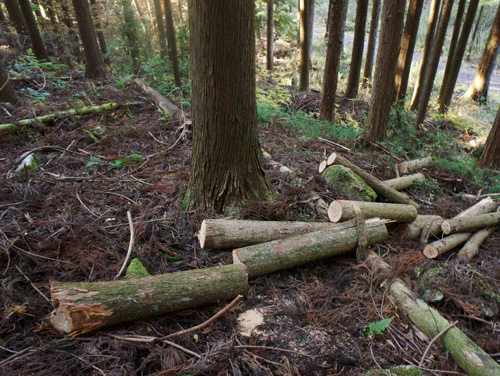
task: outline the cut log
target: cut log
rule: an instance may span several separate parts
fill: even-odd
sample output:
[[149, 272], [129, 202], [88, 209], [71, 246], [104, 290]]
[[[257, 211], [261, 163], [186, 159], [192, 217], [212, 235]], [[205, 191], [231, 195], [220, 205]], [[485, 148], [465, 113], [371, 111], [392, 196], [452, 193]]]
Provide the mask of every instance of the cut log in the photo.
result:
[[414, 206], [400, 204], [378, 203], [342, 200], [332, 201], [329, 207], [328, 213], [329, 219], [333, 222], [343, 221], [356, 218], [355, 205], [359, 205], [360, 208], [365, 218], [370, 218], [377, 217], [383, 219], [389, 219], [400, 222], [413, 222], [417, 216], [417, 211]]
[[[326, 230], [290, 237], [283, 239], [233, 250], [233, 263], [238, 264], [244, 264], [247, 268], [249, 277], [254, 277], [274, 272], [349, 252], [357, 248], [358, 240], [357, 229], [355, 227], [333, 232]], [[384, 241], [388, 235], [384, 221], [366, 223], [367, 244], [372, 245]]]
[[475, 216], [491, 212], [496, 210], [498, 206], [498, 203], [494, 201], [491, 197], [488, 197], [483, 199], [467, 209], [455, 216], [454, 218], [458, 218]]
[[[459, 329], [455, 326], [444, 333], [437, 341], [442, 346], [449, 352], [455, 361], [467, 374], [477, 376], [500, 376], [500, 365]], [[447, 328], [450, 324], [439, 312], [414, 295], [412, 291], [408, 288], [399, 277], [393, 282], [387, 285], [387, 289], [389, 294], [394, 300], [398, 310], [402, 308], [416, 327], [430, 338], [434, 338], [445, 328]], [[379, 257], [371, 252], [366, 262], [374, 269], [385, 273], [390, 272], [390, 267]]]
[[23, 130], [24, 129], [29, 126], [39, 122], [44, 123], [48, 123], [53, 122], [56, 118], [60, 118], [70, 116], [80, 116], [93, 113], [99, 113], [105, 111], [116, 110], [114, 109], [130, 107], [139, 104], [139, 102], [134, 102], [125, 104], [109, 103], [98, 106], [93, 106], [83, 107], [66, 111], [57, 112], [50, 114], [33, 118], [21, 120], [14, 123], [10, 123], [0, 124], [0, 135], [4, 135]]
[[156, 90], [146, 85], [144, 81], [136, 77], [135, 82], [139, 88], [144, 91], [163, 112], [165, 114], [170, 118], [175, 121], [179, 121], [181, 116], [181, 112], [180, 108], [175, 105], [166, 98]]
[[58, 330], [76, 335], [92, 331], [101, 327], [141, 319], [152, 316], [200, 306], [206, 304], [233, 298], [240, 294], [245, 294], [249, 288], [247, 271], [244, 265], [228, 265], [222, 266], [133, 279], [104, 282], [82, 283], [63, 283], [51, 282], [51, 298], [55, 309], [51, 315], [50, 321]]
[[355, 221], [346, 222], [334, 224], [329, 222], [298, 222], [276, 221], [261, 221], [218, 219], [209, 219], [203, 221], [198, 235], [198, 239], [202, 249], [230, 249], [239, 248], [285, 238], [290, 236], [308, 233], [322, 230], [339, 231], [348, 228], [352, 228], [356, 227]]
[[327, 161], [323, 160], [324, 161], [321, 161], [318, 169], [319, 173], [321, 173], [326, 169], [327, 165]]
[[408, 188], [416, 183], [425, 181], [425, 176], [421, 173], [418, 173], [414, 174], [405, 176], [384, 181], [385, 184], [398, 191]]
[[485, 228], [486, 227], [496, 226], [500, 221], [500, 212], [493, 213], [489, 213], [476, 216], [468, 217], [462, 217], [446, 220], [442, 222], [441, 226], [443, 233], [447, 235], [450, 234], [460, 232], [469, 232]]
[[404, 174], [408, 172], [417, 170], [422, 168], [426, 168], [432, 166], [434, 162], [432, 156], [427, 156], [429, 157], [426, 157], [414, 160], [406, 161], [399, 164], [398, 165], [398, 170], [400, 174]]
[[397, 227], [398, 231], [402, 233], [404, 237], [413, 240], [417, 239], [420, 237], [422, 230], [427, 224], [427, 223], [432, 222], [432, 224], [429, 229], [429, 235], [437, 235], [441, 233], [441, 223], [444, 219], [442, 217], [435, 215], [418, 215], [414, 222], [406, 223], [402, 224]]
[[470, 261], [473, 258], [479, 253], [479, 247], [486, 239], [496, 228], [492, 227], [478, 231], [471, 236], [468, 241], [464, 244], [463, 248], [459, 251], [458, 256], [458, 260], [464, 262]]
[[401, 204], [406, 204], [411, 205], [418, 209], [418, 205], [404, 194], [395, 190], [386, 184], [382, 181], [376, 178], [340, 155], [333, 153], [327, 160], [332, 160], [332, 164], [339, 164], [349, 168], [358, 175], [378, 194], [384, 197], [393, 202]]

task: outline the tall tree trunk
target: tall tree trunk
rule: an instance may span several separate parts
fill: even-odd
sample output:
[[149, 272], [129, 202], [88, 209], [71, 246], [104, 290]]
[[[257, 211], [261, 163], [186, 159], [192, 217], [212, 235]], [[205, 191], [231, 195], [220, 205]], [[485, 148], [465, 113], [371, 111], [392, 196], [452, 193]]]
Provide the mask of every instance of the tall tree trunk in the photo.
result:
[[333, 0], [329, 0], [329, 5], [327, 17], [325, 34], [324, 37], [326, 41], [327, 39], [330, 31], [331, 19], [331, 13], [333, 2]]
[[312, 35], [314, 7], [314, 0], [300, 0], [301, 5], [300, 10], [300, 36], [301, 40], [300, 47], [301, 54], [300, 65], [300, 71], [299, 90], [304, 91], [309, 91], [309, 71], [311, 63], [311, 57]]
[[96, 32], [92, 18], [89, 4], [87, 0], [72, 0], [78, 25], [79, 33], [82, 43], [86, 60], [85, 65], [85, 73], [88, 78], [104, 78], [105, 76], [104, 62], [97, 41]]
[[363, 132], [362, 137], [368, 141], [384, 141], [386, 138], [386, 126], [389, 118], [389, 114], [394, 96], [394, 83], [397, 63], [402, 33], [406, 1], [400, 0], [385, 0], [382, 9], [382, 25], [379, 44], [377, 52], [377, 59], [372, 93], [368, 115]]
[[[345, 34], [345, 30], [348, 12], [349, 6], [349, 0], [345, 0], [346, 4], [345, 3], [343, 22], [342, 29], [344, 34]], [[345, 36], [342, 37], [341, 58], [342, 57], [344, 57], [344, 42]]]
[[103, 29], [101, 25], [100, 17], [99, 15], [100, 13], [98, 9], [98, 5], [95, 0], [90, 0], [91, 7], [95, 24], [96, 31], [100, 49], [103, 56], [105, 56], [108, 54], [106, 41], [105, 40]]
[[368, 0], [358, 0], [357, 5], [354, 36], [351, 59], [346, 94], [346, 98], [356, 98], [358, 94], [359, 82], [362, 62], [364, 45], [366, 24], [368, 8]]
[[428, 62], [430, 58], [432, 47], [433, 49], [433, 41], [436, 27], [439, 16], [439, 11], [441, 3], [441, 0], [432, 0], [428, 24], [420, 66], [419, 72], [414, 90], [412, 101], [410, 106], [410, 110], [414, 111], [418, 109], [420, 102], [421, 93], [424, 85]]
[[182, 0], [177, 0], [178, 9], [180, 22], [182, 24], [184, 23], [183, 14]]
[[485, 167], [500, 168], [500, 107], [487, 139], [484, 150], [482, 154], [477, 163], [478, 167]]
[[416, 42], [424, 0], [410, 0], [408, 8], [404, 30], [398, 60], [395, 79], [395, 100], [404, 100], [405, 98], [407, 89], [414, 49]]
[[261, 152], [258, 137], [256, 115], [254, 12], [255, 8], [253, 0], [189, 0], [189, 20], [192, 75], [192, 108], [193, 130], [192, 153], [189, 185], [183, 202], [183, 208], [188, 210], [213, 208], [220, 213], [247, 200], [264, 200], [269, 198], [271, 189], [265, 178], [261, 160]]
[[271, 71], [273, 70], [274, 50], [274, 0], [267, 0], [267, 53], [266, 64], [267, 70]]
[[0, 22], [4, 22], [6, 19], [5, 15], [1, 6], [0, 7]]
[[34, 15], [31, 8], [31, 4], [29, 0], [18, 0], [21, 10], [31, 41], [32, 41], [33, 51], [35, 55], [38, 59], [48, 59], [48, 55], [42, 38]]
[[[0, 102], [8, 102], [12, 104], [12, 105], [17, 104], [19, 100], [12, 87], [8, 78], [8, 74], [1, 63], [0, 66]], [[0, 56], [0, 61], [4, 60], [3, 56]]]
[[327, 51], [323, 81], [323, 92], [320, 109], [320, 118], [333, 121], [335, 114], [335, 99], [338, 81], [338, 75], [342, 45], [344, 33], [343, 27], [344, 23], [346, 0], [333, 0], [332, 5], [330, 25], [331, 24], [328, 40]]
[[500, 4], [499, 4], [486, 46], [485, 47], [481, 60], [478, 66], [476, 74], [472, 84], [464, 95], [464, 98], [472, 99], [474, 102], [485, 103], [487, 99], [488, 88], [498, 54], [500, 45]]
[[[466, 16], [463, 24], [461, 33], [450, 65], [447, 64], [445, 74], [446, 82], [443, 77], [443, 84], [442, 84], [438, 100], [439, 107], [439, 111], [443, 113], [447, 110], [450, 105], [454, 89], [459, 73], [461, 65], [472, 26], [474, 22], [474, 18], [479, 4], [479, 0], [470, 0], [470, 1]], [[446, 75], [446, 70], [449, 73]]]
[[123, 7], [124, 27], [125, 38], [127, 42], [127, 46], [126, 47], [130, 55], [134, 69], [134, 73], [138, 73], [139, 69], [139, 51], [137, 27], [137, 23], [135, 19], [133, 10], [132, 5], [130, 0], [121, 0], [122, 6]]
[[53, 0], [45, 0], [44, 3], [45, 8], [47, 11], [52, 27], [52, 28], [57, 34], [59, 27], [56, 17], [56, 14], [53, 2]]
[[466, 58], [466, 61], [469, 62], [472, 51], [473, 46], [477, 33], [481, 19], [482, 14], [484, 7], [484, 5], [483, 4], [480, 8], [479, 12], [475, 26], [472, 36], [468, 51]]
[[168, 49], [169, 55], [173, 68], [174, 80], [176, 87], [181, 87], [182, 84], [181, 81], [179, 66], [177, 47], [175, 29], [173, 21], [172, 9], [171, 4], [171, 0], [164, 0], [165, 13], [166, 29], [168, 44]]
[[21, 35], [26, 33], [26, 25], [21, 10], [17, 1], [15, 0], [3, 0], [6, 7], [10, 20], [13, 24], [16, 30], [17, 34]]
[[56, 0], [62, 12], [62, 16], [60, 18], [68, 30], [69, 37], [70, 43], [70, 49], [75, 57], [79, 57], [80, 52], [78, 40], [78, 37], [74, 29], [73, 23], [70, 12], [68, 4], [66, 0]]
[[157, 23], [158, 35], [160, 51], [161, 58], [167, 57], [166, 31], [163, 21], [161, 4], [161, 0], [154, 0], [155, 15]]
[[371, 20], [370, 23], [370, 32], [368, 41], [366, 57], [365, 60], [364, 73], [363, 75], [365, 84], [371, 81], [373, 69], [376, 43], [379, 23], [380, 13], [380, 6], [381, 0], [373, 0]]
[[439, 62], [445, 37], [449, 22], [453, 5], [453, 0], [444, 0], [444, 2], [440, 14], [438, 26], [436, 32], [435, 38], [433, 42], [433, 47], [432, 52], [427, 69], [426, 77], [416, 118], [416, 126], [419, 130], [421, 128], [426, 114]]

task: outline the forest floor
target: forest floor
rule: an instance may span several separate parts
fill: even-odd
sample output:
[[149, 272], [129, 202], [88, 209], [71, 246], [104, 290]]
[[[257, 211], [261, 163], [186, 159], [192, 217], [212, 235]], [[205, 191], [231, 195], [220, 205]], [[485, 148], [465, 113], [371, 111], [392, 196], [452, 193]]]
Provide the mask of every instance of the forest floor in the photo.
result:
[[[189, 177], [191, 141], [178, 124], [169, 122], [136, 87], [117, 81], [86, 81], [81, 73], [62, 72], [52, 78], [40, 75], [15, 83], [17, 91], [45, 84], [46, 104], [33, 97], [7, 115], [2, 111], [0, 122], [4, 123], [91, 104], [139, 102], [128, 108], [77, 117], [60, 117], [51, 125], [38, 125], [0, 140], [0, 308], [0, 375], [352, 375], [373, 368], [419, 363], [430, 340], [416, 329], [402, 311], [395, 308], [380, 287], [378, 276], [351, 254], [252, 279], [249, 294], [234, 308], [203, 329], [175, 338], [174, 342], [202, 356], [200, 360], [164, 343], [132, 342], [122, 339], [126, 335], [163, 336], [200, 324], [224, 307], [227, 302], [114, 326], [72, 338], [55, 330], [48, 321], [51, 309], [49, 281], [105, 281], [114, 279], [124, 260], [130, 237], [127, 210], [132, 213], [135, 229], [135, 243], [132, 256], [138, 258], [152, 275], [232, 263], [231, 252], [201, 250], [195, 235], [204, 219], [221, 217], [213, 212], [183, 212], [180, 207]], [[424, 293], [416, 278], [432, 268], [436, 273], [435, 282], [445, 297], [434, 306], [485, 350], [500, 359], [499, 301], [500, 291], [500, 234], [496, 231], [485, 242], [478, 257], [469, 264], [459, 264], [455, 251], [434, 260], [423, 260], [420, 244], [403, 238], [394, 227], [387, 242], [370, 248], [392, 265], [392, 275], [402, 277], [419, 296]], [[326, 184], [317, 172], [319, 162], [336, 149], [316, 140], [301, 141], [299, 132], [285, 129], [275, 134], [264, 124], [259, 129], [262, 146], [275, 162], [291, 168], [304, 183], [299, 185], [267, 159], [264, 165], [266, 175], [279, 194], [279, 201], [247, 205], [242, 214], [243, 219], [307, 221], [328, 221], [327, 217], [318, 211], [309, 193], [313, 189], [327, 202], [344, 197]], [[476, 193], [480, 190], [457, 176], [430, 168], [423, 173], [439, 183], [440, 192], [431, 195], [416, 188], [407, 193], [421, 205], [420, 213], [450, 218], [476, 202], [457, 193]], [[353, 151], [344, 155], [380, 179], [395, 178], [393, 160], [381, 148], [363, 153]], [[426, 375], [463, 374], [449, 355], [435, 344], [423, 362]], [[237, 324], [241, 313], [257, 309], [264, 321], [249, 335], [242, 333]], [[390, 317], [396, 317], [382, 335], [365, 336], [363, 329], [373, 322]], [[14, 172], [25, 154], [34, 153], [39, 163], [39, 171]], [[300, 108], [306, 100], [309, 111], [319, 108], [319, 94], [311, 93], [306, 97], [297, 94], [291, 107]], [[369, 106], [361, 100], [356, 103], [355, 116], [361, 120]], [[340, 101], [339, 113], [353, 112], [353, 103]]]

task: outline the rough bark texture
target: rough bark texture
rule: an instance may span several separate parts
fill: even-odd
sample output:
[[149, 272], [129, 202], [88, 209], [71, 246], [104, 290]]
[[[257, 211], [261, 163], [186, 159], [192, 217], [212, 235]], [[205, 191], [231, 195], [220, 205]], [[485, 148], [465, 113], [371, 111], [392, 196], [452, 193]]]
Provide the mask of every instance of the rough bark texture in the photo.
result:
[[398, 164], [398, 170], [400, 174], [404, 174], [408, 172], [417, 170], [421, 168], [424, 168], [432, 166], [434, 162], [432, 156], [428, 156], [428, 157], [421, 158], [413, 160], [403, 162]]
[[[0, 102], [8, 102], [14, 105], [18, 102], [18, 98], [11, 86], [9, 81], [8, 74], [1, 63], [0, 65]], [[0, 60], [3, 60], [3, 56], [0, 56]]]
[[75, 335], [82, 334], [102, 327], [195, 307], [228, 299], [247, 292], [249, 287], [247, 273], [243, 265], [225, 265], [225, 266], [186, 271], [134, 279], [87, 283], [51, 283], [51, 299], [55, 309], [50, 318], [52, 324], [61, 331]]
[[23, 15], [19, 6], [17, 0], [4, 0], [5, 5], [9, 16], [10, 21], [12, 22], [16, 31], [20, 35], [26, 33], [26, 24], [24, 20]]
[[421, 92], [424, 85], [428, 62], [430, 58], [434, 36], [437, 23], [439, 15], [441, 0], [432, 0], [428, 24], [420, 66], [419, 72], [416, 83], [410, 107], [410, 110], [414, 111], [418, 109], [420, 102]]
[[449, 56], [446, 66], [442, 84], [438, 100], [439, 108], [440, 112], [445, 112], [448, 108], [451, 102], [454, 89], [458, 76], [468, 40], [478, 6], [480, 0], [470, 0], [467, 12], [459, 39], [457, 43], [456, 48], [452, 57]]
[[404, 30], [397, 65], [395, 81], [395, 96], [396, 100], [404, 100], [406, 95], [412, 60], [417, 37], [424, 0], [410, 0], [408, 8]]
[[362, 61], [365, 36], [366, 23], [368, 8], [368, 0], [358, 0], [357, 5], [355, 25], [352, 53], [347, 86], [346, 93], [346, 98], [356, 98], [358, 94], [359, 83]]
[[372, 218], [376, 217], [384, 219], [389, 219], [401, 222], [411, 222], [415, 220], [417, 216], [417, 212], [416, 208], [410, 205], [399, 204], [379, 203], [355, 201], [343, 200], [336, 200], [330, 204], [328, 213], [330, 221], [335, 222], [349, 220], [356, 218], [356, 213], [355, 208], [359, 207], [365, 218]]
[[384, 141], [386, 138], [386, 128], [389, 117], [390, 108], [393, 102], [394, 94], [394, 82], [402, 30], [406, 1], [398, 0], [386, 0], [383, 5], [382, 12], [382, 26], [377, 54], [377, 61], [375, 70], [375, 74], [369, 110], [362, 136], [366, 141]]
[[31, 4], [29, 0], [18, 0], [21, 11], [32, 43], [33, 51], [35, 55], [38, 59], [48, 59], [48, 55], [43, 41], [36, 21], [35, 17], [31, 8]]
[[375, 50], [376, 43], [379, 23], [380, 13], [380, 4], [381, 0], [373, 0], [372, 8], [372, 12], [370, 24], [370, 32], [368, 40], [366, 56], [365, 60], [364, 73], [363, 75], [365, 83], [367, 83], [371, 80], [374, 62]]
[[224, 208], [240, 204], [243, 199], [263, 200], [269, 198], [271, 189], [265, 178], [261, 160], [261, 151], [258, 139], [256, 117], [255, 56], [254, 21], [254, 3], [249, 0], [235, 2], [231, 0], [190, 0], [190, 38], [192, 73], [192, 100], [193, 146], [189, 184], [183, 204], [183, 208], [213, 208], [221, 213]]
[[417, 183], [425, 181], [425, 176], [421, 173], [416, 173], [414, 174], [405, 176], [384, 181], [385, 184], [394, 189], [398, 191], [404, 190], [404, 189], [408, 188], [416, 183]]
[[86, 60], [85, 65], [85, 73], [88, 78], [101, 78], [105, 77], [104, 61], [98, 46], [94, 24], [91, 15], [89, 4], [87, 0], [72, 0], [78, 25], [79, 33], [83, 46]]
[[500, 107], [499, 109], [494, 122], [487, 138], [484, 150], [482, 154], [477, 163], [481, 167], [492, 167], [496, 168], [500, 167]]
[[159, 41], [160, 52], [160, 56], [163, 58], [167, 56], [166, 32], [166, 30], [164, 26], [162, 12], [161, 4], [161, 0], [154, 0], [155, 18], [156, 18], [158, 35]]
[[323, 81], [323, 92], [320, 109], [320, 118], [333, 121], [335, 114], [335, 100], [338, 82], [338, 74], [342, 49], [344, 32], [343, 31], [344, 10], [346, 4], [346, 0], [332, 0], [330, 28], [328, 39], [327, 51]]
[[170, 0], [164, 0], [165, 14], [165, 20], [169, 55], [172, 65], [174, 77], [174, 80], [176, 87], [181, 87], [182, 84], [181, 81], [179, 65], [177, 47], [176, 40], [175, 29], [173, 21], [172, 9]]
[[137, 24], [135, 19], [133, 10], [131, 0], [121, 0], [123, 10], [124, 24], [124, 31], [126, 42], [126, 48], [131, 58], [135, 73], [138, 73], [139, 69], [139, 48], [138, 39]]
[[274, 0], [267, 0], [267, 49], [266, 64], [267, 70], [271, 71], [273, 70], [274, 52]]
[[479, 12], [474, 29], [471, 39], [469, 47], [466, 58], [467, 63], [468, 62], [470, 61], [470, 57], [474, 43], [477, 33], [481, 19], [482, 14], [483, 12], [484, 6], [483, 4], [480, 8]]
[[435, 78], [437, 71], [444, 41], [450, 18], [453, 5], [453, 0], [444, 0], [440, 15], [435, 37], [433, 43], [431, 57], [430, 57], [424, 84], [421, 96], [420, 104], [417, 112], [416, 123], [417, 128], [420, 128], [424, 121], [432, 91]]
[[312, 34], [313, 24], [314, 4], [315, 0], [300, 0], [300, 51], [301, 55], [300, 64], [300, 69], [299, 90], [304, 91], [309, 91], [309, 71], [311, 63], [311, 57], [310, 55], [312, 43]]
[[[270, 273], [326, 258], [346, 253], [357, 248], [358, 240], [357, 228], [351, 228], [335, 232], [326, 230], [290, 237], [284, 239], [233, 250], [233, 260], [235, 264], [243, 264], [247, 267], [249, 278], [258, 276]], [[370, 245], [376, 244], [384, 241], [388, 235], [386, 227], [383, 222], [374, 222], [367, 225], [367, 244]]]
[[91, 8], [93, 16], [95, 23], [96, 32], [99, 44], [99, 45], [102, 55], [106, 55], [108, 54], [106, 41], [105, 39], [102, 24], [101, 26], [100, 14], [96, 0], [90, 0]]
[[481, 60], [478, 66], [477, 71], [472, 84], [464, 95], [465, 98], [468, 98], [480, 103], [486, 103], [489, 84], [495, 65], [500, 46], [500, 4], [499, 4], [486, 46], [485, 47]]

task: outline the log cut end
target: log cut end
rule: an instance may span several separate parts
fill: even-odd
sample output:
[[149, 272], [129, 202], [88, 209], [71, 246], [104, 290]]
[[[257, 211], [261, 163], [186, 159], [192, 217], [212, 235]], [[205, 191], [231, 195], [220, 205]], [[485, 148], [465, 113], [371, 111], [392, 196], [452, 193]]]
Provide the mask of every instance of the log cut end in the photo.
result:
[[321, 173], [326, 169], [327, 165], [327, 161], [323, 160], [320, 164], [318, 169], [319, 173]]
[[329, 166], [333, 164], [334, 164], [334, 163], [336, 159], [337, 155], [336, 153], [332, 153], [328, 158], [327, 161], [327, 165]]
[[441, 228], [443, 233], [447, 235], [450, 234], [451, 230], [451, 227], [449, 222], [447, 221], [443, 221], [441, 224]]
[[65, 333], [71, 333], [73, 326], [73, 321], [71, 316], [65, 308], [59, 305], [51, 314], [50, 319], [51, 324], [57, 329]]
[[430, 244], [429, 243], [424, 249], [423, 253], [425, 257], [430, 258], [435, 258], [439, 256], [439, 250], [434, 246]]
[[207, 225], [206, 220], [204, 220], [201, 225], [200, 231], [199, 232], [197, 236], [199, 241], [200, 246], [203, 250], [205, 247], [205, 243], [207, 231]]
[[342, 205], [339, 201], [333, 201], [330, 205], [328, 209], [328, 216], [330, 220], [330, 221], [335, 223], [339, 221], [341, 219], [343, 210]]

